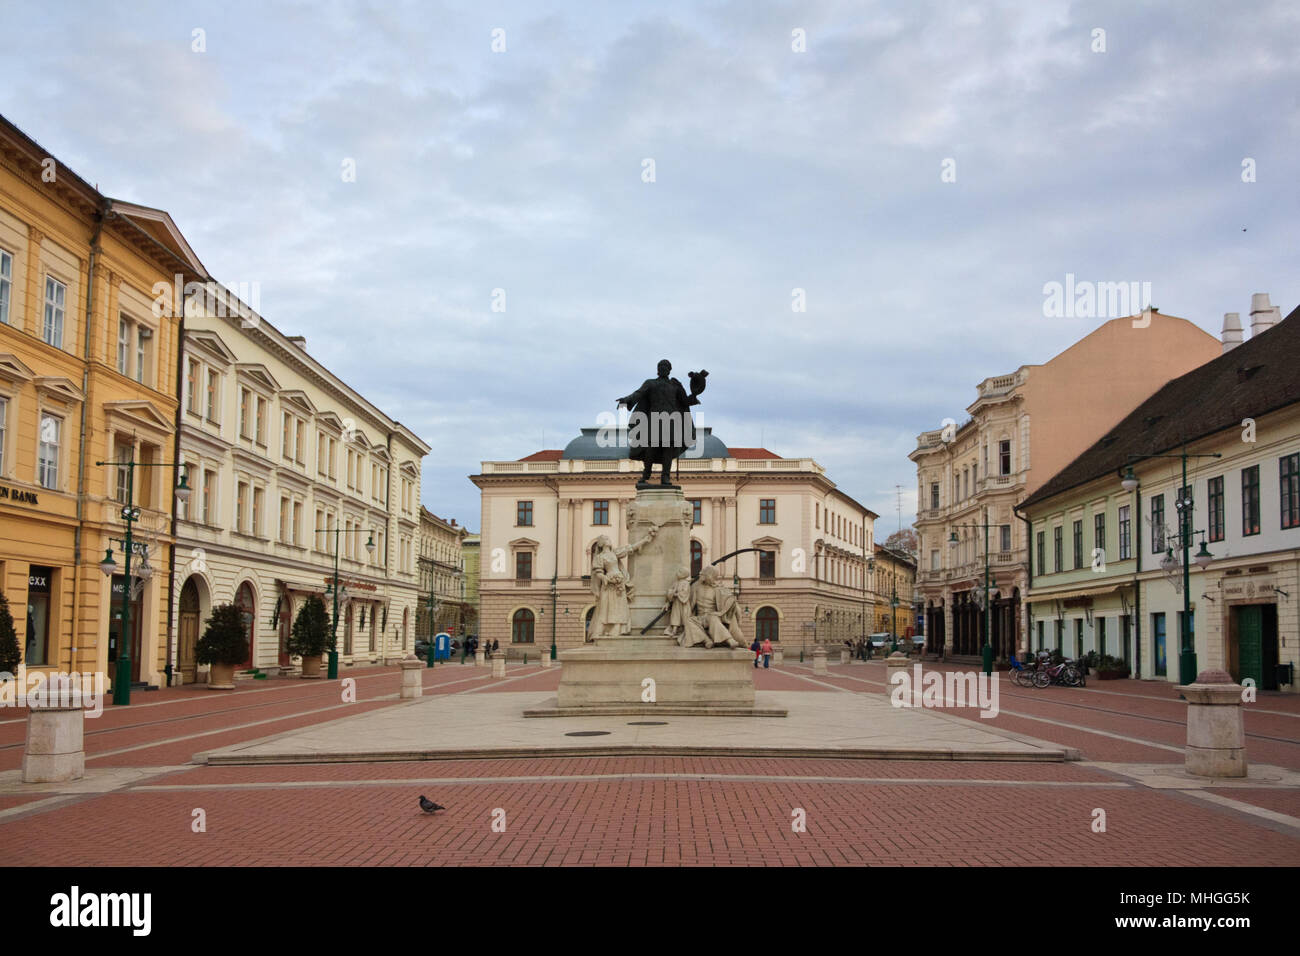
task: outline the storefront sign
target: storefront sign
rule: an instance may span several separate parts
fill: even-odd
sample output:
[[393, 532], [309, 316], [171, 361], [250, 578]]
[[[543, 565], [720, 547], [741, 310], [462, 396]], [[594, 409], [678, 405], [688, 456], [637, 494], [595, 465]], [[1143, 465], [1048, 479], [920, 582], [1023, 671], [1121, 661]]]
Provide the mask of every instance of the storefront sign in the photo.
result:
[[22, 489], [15, 486], [4, 486], [0, 485], [0, 500], [8, 500], [23, 504], [38, 505], [38, 493]]

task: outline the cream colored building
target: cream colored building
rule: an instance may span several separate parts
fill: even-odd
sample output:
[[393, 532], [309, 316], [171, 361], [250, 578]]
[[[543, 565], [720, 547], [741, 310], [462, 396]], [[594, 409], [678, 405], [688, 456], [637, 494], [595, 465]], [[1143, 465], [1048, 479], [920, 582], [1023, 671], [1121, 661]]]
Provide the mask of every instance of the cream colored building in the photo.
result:
[[462, 543], [469, 532], [454, 519], [443, 519], [420, 506], [419, 547], [420, 604], [417, 619], [417, 635], [425, 639], [441, 631], [459, 636], [464, 634], [466, 601]]
[[[1026, 500], [1021, 509], [1033, 526], [1033, 581], [1028, 593], [1033, 648], [1055, 648], [1074, 658], [1093, 650], [1125, 661], [1136, 677], [1177, 682], [1184, 609], [1179, 502], [1191, 498], [1189, 553], [1208, 552], [1205, 567], [1189, 561], [1191, 626], [1197, 670], [1222, 669], [1238, 680], [1252, 678], [1261, 689], [1300, 693], [1293, 674], [1300, 665], [1300, 396], [1300, 308], [1281, 323], [1265, 295], [1255, 295], [1251, 339], [1243, 345], [1236, 314], [1226, 316], [1222, 356], [1170, 382], [1133, 410]], [[1130, 465], [1138, 482], [1131, 491], [1123, 488], [1122, 477]], [[1188, 452], [1186, 494], [1183, 487], [1181, 454]], [[1289, 684], [1279, 679], [1279, 666], [1291, 676]]]
[[344, 666], [398, 660], [412, 650], [419, 592], [420, 502], [421, 464], [430, 447], [403, 424], [393, 420], [311, 357], [304, 338], [286, 336], [221, 287], [187, 309], [182, 363], [183, 389], [179, 456], [188, 464], [192, 497], [178, 515], [174, 658], [184, 681], [195, 681], [194, 644], [214, 603], [233, 602], [245, 610], [253, 641], [248, 667], [275, 674], [296, 668], [285, 647], [293, 620], [308, 595], [320, 595], [332, 613], [335, 567], [342, 583], [337, 645]]
[[1023, 598], [1029, 584], [1027, 535], [1013, 508], [1164, 383], [1216, 357], [1221, 343], [1185, 319], [1150, 312], [1107, 322], [1049, 361], [983, 380], [965, 422], [922, 433], [910, 457], [917, 465], [918, 509], [915, 527], [920, 538], [918, 580], [929, 652], [961, 656], [978, 655], [983, 642], [984, 614], [979, 605], [983, 597], [986, 545], [990, 580], [992, 642], [995, 658], [1023, 649], [1028, 620]]
[[[695, 511], [690, 544], [692, 572], [739, 548], [757, 548], [721, 563], [721, 579], [739, 583], [743, 625], [749, 637], [771, 637], [792, 654], [812, 647], [814, 641], [833, 644], [869, 632], [872, 615], [866, 559], [872, 552], [875, 514], [838, 489], [819, 464], [810, 458], [783, 458], [765, 449], [728, 448], [707, 429], [701, 429], [701, 457], [678, 459], [677, 480]], [[563, 450], [546, 450], [516, 461], [486, 461], [472, 479], [482, 492], [479, 636], [496, 641], [513, 657], [549, 652], [553, 640], [559, 650], [583, 645], [593, 601], [588, 582], [591, 544], [606, 534], [617, 547], [627, 544], [626, 509], [633, 500], [641, 466], [628, 460], [626, 447], [602, 447], [596, 428], [587, 428]]]

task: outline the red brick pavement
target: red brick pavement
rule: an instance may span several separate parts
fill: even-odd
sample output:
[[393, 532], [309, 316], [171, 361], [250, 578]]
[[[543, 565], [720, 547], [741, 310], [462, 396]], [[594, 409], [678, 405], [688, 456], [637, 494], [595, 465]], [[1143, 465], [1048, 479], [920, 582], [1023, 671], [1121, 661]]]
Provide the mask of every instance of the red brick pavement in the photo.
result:
[[[0, 865], [451, 865], [679, 865], [887, 864], [896, 865], [1296, 865], [1300, 860], [1300, 837], [1140, 787], [1096, 788], [889, 785], [818, 783], [782, 780], [736, 782], [657, 780], [442, 784], [432, 796], [450, 809], [431, 818], [415, 806], [419, 788], [410, 786], [285, 788], [207, 792], [121, 791], [0, 825]], [[1093, 809], [1107, 810], [1107, 833], [1092, 833]], [[190, 831], [195, 807], [206, 811], [207, 833]], [[807, 833], [792, 832], [795, 808], [806, 812]], [[505, 810], [505, 832], [492, 832], [493, 809]]]

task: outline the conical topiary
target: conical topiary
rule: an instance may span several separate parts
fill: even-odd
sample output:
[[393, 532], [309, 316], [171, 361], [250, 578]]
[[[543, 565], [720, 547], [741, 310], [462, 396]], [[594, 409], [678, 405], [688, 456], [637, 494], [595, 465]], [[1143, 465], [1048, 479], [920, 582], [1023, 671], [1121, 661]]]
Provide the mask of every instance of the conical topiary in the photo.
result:
[[22, 652], [17, 638], [13, 620], [8, 601], [3, 592], [0, 590], [0, 672], [15, 675], [22, 658]]
[[312, 595], [306, 600], [295, 619], [287, 645], [290, 654], [306, 657], [318, 657], [334, 647], [328, 614], [322, 601], [318, 596]]
[[222, 664], [234, 666], [244, 664], [248, 659], [250, 650], [246, 627], [241, 610], [233, 604], [222, 604], [214, 607], [203, 634], [196, 644], [195, 661], [200, 664]]

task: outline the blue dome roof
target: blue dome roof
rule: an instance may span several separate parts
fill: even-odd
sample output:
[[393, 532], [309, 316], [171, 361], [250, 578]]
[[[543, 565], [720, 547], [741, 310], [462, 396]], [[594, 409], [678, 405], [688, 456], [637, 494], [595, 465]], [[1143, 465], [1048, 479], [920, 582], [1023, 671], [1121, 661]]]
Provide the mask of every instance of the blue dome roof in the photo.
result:
[[[590, 427], [581, 429], [581, 434], [569, 442], [561, 456], [561, 460], [612, 460], [628, 458], [627, 429]], [[697, 442], [702, 441], [703, 455], [696, 455], [689, 449], [684, 457], [723, 458], [731, 457], [727, 448], [721, 440], [713, 436], [711, 427], [697, 428]]]

